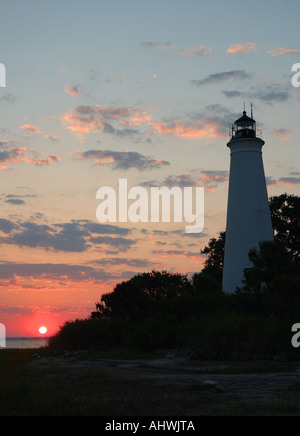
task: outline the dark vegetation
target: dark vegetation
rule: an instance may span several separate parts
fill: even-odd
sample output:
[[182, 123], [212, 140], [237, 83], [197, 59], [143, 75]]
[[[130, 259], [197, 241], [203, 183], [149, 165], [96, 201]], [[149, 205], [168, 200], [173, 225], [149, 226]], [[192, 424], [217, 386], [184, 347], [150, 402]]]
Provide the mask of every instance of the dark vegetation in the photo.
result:
[[225, 236], [223, 232], [218, 239], [211, 239], [207, 247], [201, 252], [207, 256], [203, 270], [190, 280], [185, 275], [154, 271], [137, 275], [130, 280], [117, 285], [113, 291], [102, 296], [90, 319], [67, 322], [49, 342], [50, 348], [60, 351], [67, 349], [80, 349], [107, 350], [118, 347], [137, 349], [149, 352], [168, 349], [193, 350], [197, 356], [210, 359], [245, 358], [262, 359], [276, 356], [297, 357], [297, 351], [291, 347], [292, 325], [300, 321], [300, 197], [284, 195], [270, 198], [270, 205], [276, 242], [262, 242], [259, 249], [250, 250], [249, 257], [253, 266], [245, 271], [243, 287], [231, 295], [225, 295], [222, 291], [222, 278]]

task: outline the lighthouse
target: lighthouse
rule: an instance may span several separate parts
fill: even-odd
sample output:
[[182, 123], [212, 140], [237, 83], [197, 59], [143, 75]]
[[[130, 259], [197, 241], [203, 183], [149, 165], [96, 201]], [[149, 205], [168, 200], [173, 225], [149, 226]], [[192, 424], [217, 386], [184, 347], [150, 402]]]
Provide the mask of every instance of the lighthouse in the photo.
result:
[[241, 286], [245, 268], [252, 267], [248, 255], [251, 249], [258, 248], [261, 241], [270, 241], [274, 239], [263, 163], [262, 148], [265, 143], [261, 137], [261, 133], [256, 127], [256, 122], [253, 118], [253, 110], [250, 118], [244, 110], [242, 117], [235, 121], [230, 134], [231, 138], [227, 145], [231, 151], [231, 157], [228, 204], [226, 234], [223, 280], [223, 291], [228, 294], [234, 293], [237, 287]]

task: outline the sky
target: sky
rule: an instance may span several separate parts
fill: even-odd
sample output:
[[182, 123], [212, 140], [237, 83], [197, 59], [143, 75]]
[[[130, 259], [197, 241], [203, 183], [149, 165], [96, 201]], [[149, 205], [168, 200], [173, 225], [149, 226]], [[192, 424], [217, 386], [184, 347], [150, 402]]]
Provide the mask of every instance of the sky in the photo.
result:
[[[299, 27], [300, 3], [296, 0], [252, 1], [154, 0], [150, 2], [133, 0], [85, 0], [1, 0], [0, 59], [6, 70], [6, 87], [0, 88], [0, 207], [0, 322], [6, 326], [8, 336], [37, 336], [40, 325], [47, 326], [49, 334], [54, 334], [65, 321], [88, 317], [103, 293], [112, 291], [116, 284], [137, 274], [155, 269], [190, 274], [201, 271], [205, 259], [201, 252], [209, 240], [225, 230], [230, 158], [227, 146], [229, 126], [253, 103], [254, 116], [265, 141], [264, 162], [269, 195], [300, 194], [299, 147], [299, 119], [300, 89], [292, 87], [292, 65], [300, 62]], [[117, 191], [119, 179], [128, 179], [128, 187], [205, 187], [205, 225], [201, 234], [185, 234], [185, 223], [99, 223], [96, 218], [98, 188], [109, 186]]]

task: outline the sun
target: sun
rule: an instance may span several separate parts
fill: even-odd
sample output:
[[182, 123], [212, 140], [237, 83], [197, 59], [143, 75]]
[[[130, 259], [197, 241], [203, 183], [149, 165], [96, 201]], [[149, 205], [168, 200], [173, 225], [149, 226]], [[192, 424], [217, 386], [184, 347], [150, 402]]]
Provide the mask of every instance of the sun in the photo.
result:
[[39, 329], [39, 333], [43, 335], [45, 335], [48, 331], [47, 327], [43, 326], [42, 325]]

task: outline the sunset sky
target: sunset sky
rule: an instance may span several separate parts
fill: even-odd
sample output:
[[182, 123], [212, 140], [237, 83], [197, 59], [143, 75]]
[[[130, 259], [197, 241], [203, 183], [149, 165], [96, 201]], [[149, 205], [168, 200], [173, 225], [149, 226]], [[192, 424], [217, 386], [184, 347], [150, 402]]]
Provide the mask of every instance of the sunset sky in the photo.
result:
[[[264, 159], [269, 195], [300, 194], [300, 137], [299, 120], [300, 90], [292, 87], [292, 65], [300, 62], [299, 26], [300, 4], [298, 0], [253, 1], [249, 2], [212, 0], [208, 2], [192, 0], [138, 0], [85, 0], [3, 0], [1, 4], [0, 60], [6, 67], [6, 88], [0, 88], [0, 175], [1, 181], [0, 254], [0, 322], [6, 325], [8, 336], [37, 336], [39, 327], [44, 324], [52, 335], [64, 321], [88, 316], [103, 293], [112, 290], [115, 284], [136, 274], [154, 269], [191, 274], [201, 270], [204, 259], [200, 252], [209, 240], [225, 229], [230, 155], [227, 146], [229, 125], [241, 116], [245, 101], [248, 112], [253, 101], [254, 115], [265, 141]], [[96, 191], [103, 186], [118, 187], [118, 179], [128, 179], [128, 186], [181, 186], [205, 186], [205, 228], [201, 234], [187, 235], [183, 224], [99, 224], [96, 219]]]

